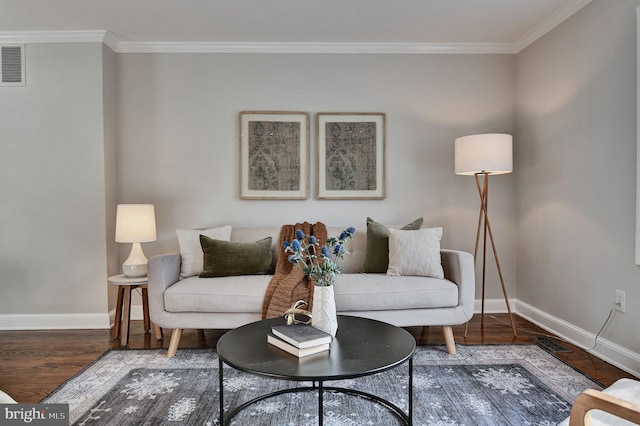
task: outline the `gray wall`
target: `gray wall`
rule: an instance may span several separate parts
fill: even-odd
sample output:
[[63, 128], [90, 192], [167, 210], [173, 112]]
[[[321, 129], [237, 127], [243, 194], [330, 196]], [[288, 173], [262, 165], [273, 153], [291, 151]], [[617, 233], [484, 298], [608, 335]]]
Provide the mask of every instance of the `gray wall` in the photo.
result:
[[0, 300], [0, 323], [3, 328], [29, 326], [40, 321], [52, 327], [104, 327], [107, 323], [107, 307], [105, 231], [105, 181], [103, 113], [102, 45], [98, 43], [72, 44], [31, 44], [26, 47], [27, 87], [0, 87], [0, 194], [3, 201], [0, 210], [0, 278], [2, 293]]
[[[351, 225], [366, 233], [366, 216], [388, 223], [405, 223], [424, 215], [426, 226], [444, 226], [444, 247], [473, 251], [479, 204], [474, 178], [455, 176], [453, 150], [455, 137], [481, 132], [510, 132], [514, 130], [515, 83], [514, 68], [515, 58], [511, 55], [446, 55], [166, 54], [120, 54], [118, 58], [118, 169], [120, 202], [147, 202], [156, 204], [158, 241], [143, 245], [147, 255], [178, 250], [175, 229], [229, 224], [233, 226], [276, 225], [306, 220], [338, 225]], [[311, 199], [304, 201], [239, 200], [239, 144], [238, 113], [243, 110], [306, 111], [311, 113]], [[315, 115], [317, 111], [386, 112], [387, 199], [379, 201], [316, 200], [316, 156]], [[515, 261], [513, 176], [507, 175], [495, 178], [491, 206], [496, 234], [503, 258], [505, 275], [511, 290], [515, 293]], [[499, 285], [489, 285], [489, 297], [501, 297]]]
[[[105, 245], [107, 253], [106, 266], [109, 276], [122, 273], [119, 257], [119, 252], [122, 248], [114, 241], [115, 235], [115, 218], [118, 201], [117, 196], [117, 174], [116, 103], [117, 81], [116, 70], [117, 54], [107, 47], [103, 46], [102, 78], [103, 82], [103, 105], [105, 184], [104, 190], [105, 202], [104, 222], [105, 226]], [[117, 293], [117, 286], [109, 284], [108, 288], [109, 312], [115, 309]], [[130, 245], [126, 244], [124, 249], [127, 253]], [[137, 297], [138, 305], [142, 301]]]
[[[635, 0], [594, 1], [553, 31], [519, 54], [516, 60], [518, 129], [517, 133], [518, 243], [517, 269], [518, 273], [517, 295], [519, 299], [548, 314], [595, 334], [604, 323], [614, 302], [615, 289], [626, 291], [626, 314], [616, 313], [601, 336], [636, 353], [640, 353], [640, 340], [637, 327], [640, 322], [640, 269], [634, 264], [636, 179], [636, 8], [640, 3]], [[640, 361], [636, 359], [636, 371], [640, 371]]]

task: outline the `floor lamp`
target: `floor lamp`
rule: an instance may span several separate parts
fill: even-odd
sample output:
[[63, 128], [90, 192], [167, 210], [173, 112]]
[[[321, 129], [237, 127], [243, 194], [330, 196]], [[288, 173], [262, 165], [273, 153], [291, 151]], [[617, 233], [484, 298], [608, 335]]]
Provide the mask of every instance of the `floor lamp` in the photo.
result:
[[455, 139], [455, 173], [459, 175], [474, 175], [480, 199], [480, 208], [474, 254], [474, 260], [477, 260], [478, 247], [482, 233], [483, 252], [482, 267], [482, 289], [481, 326], [484, 325], [485, 291], [487, 240], [487, 234], [490, 240], [505, 301], [514, 336], [518, 336], [514, 323], [492, 231], [488, 213], [488, 201], [489, 179], [490, 175], [495, 175], [511, 173], [513, 169], [512, 142], [512, 136], [507, 134], [476, 134]]

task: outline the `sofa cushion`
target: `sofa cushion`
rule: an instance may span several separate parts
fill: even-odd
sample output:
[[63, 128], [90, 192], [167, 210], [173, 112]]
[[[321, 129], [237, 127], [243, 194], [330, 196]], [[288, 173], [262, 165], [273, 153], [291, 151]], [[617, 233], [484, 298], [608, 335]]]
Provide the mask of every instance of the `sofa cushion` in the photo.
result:
[[188, 230], [178, 229], [176, 232], [180, 248], [181, 260], [181, 267], [180, 278], [185, 278], [200, 274], [203, 269], [203, 253], [199, 237], [200, 235], [204, 235], [210, 238], [221, 240], [229, 241], [232, 229], [231, 225], [203, 230]]
[[[367, 218], [366, 245], [365, 258], [363, 268], [363, 272], [372, 273], [386, 273], [388, 268], [389, 257], [388, 253], [389, 249], [388, 241], [389, 235], [387, 226], [374, 221], [370, 218]], [[423, 218], [419, 218], [414, 221], [402, 227], [403, 230], [416, 230], [421, 228], [423, 222]]]
[[200, 234], [200, 240], [204, 256], [203, 272], [199, 274], [200, 278], [267, 274], [271, 272], [272, 258], [271, 246], [272, 242], [272, 238], [268, 237], [253, 243], [232, 242], [213, 239]]
[[419, 230], [403, 230], [389, 229], [389, 266], [386, 274], [398, 276], [409, 275], [424, 276], [438, 278], [444, 278], [444, 272], [441, 264], [440, 249], [440, 242], [442, 235], [442, 227], [435, 228], [427, 228]]
[[[450, 281], [427, 277], [408, 276], [402, 277], [379, 274], [339, 274], [334, 281], [334, 289], [337, 309], [342, 312], [374, 311], [456, 307], [458, 303], [458, 286]], [[272, 275], [251, 275], [210, 278], [192, 277], [182, 280], [171, 286], [164, 293], [165, 308], [168, 312], [247, 313], [261, 313], [265, 293]]]
[[235, 276], [212, 278], [204, 278], [192, 277], [179, 281], [168, 288], [164, 293], [165, 310], [169, 312], [203, 312], [212, 313], [216, 312], [243, 313], [262, 313], [262, 306], [265, 293], [272, 275], [250, 275], [248, 276]]
[[458, 285], [448, 280], [429, 277], [409, 276], [390, 276], [382, 274], [338, 274], [334, 281], [334, 290], [337, 310], [343, 312], [373, 311], [380, 310], [399, 310], [442, 307], [454, 307], [458, 305]]

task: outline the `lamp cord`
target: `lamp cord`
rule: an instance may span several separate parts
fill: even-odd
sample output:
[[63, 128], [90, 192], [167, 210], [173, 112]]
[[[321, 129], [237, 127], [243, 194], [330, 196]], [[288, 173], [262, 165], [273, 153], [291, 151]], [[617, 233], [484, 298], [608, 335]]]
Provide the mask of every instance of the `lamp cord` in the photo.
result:
[[[598, 339], [600, 335], [610, 320], [614, 312], [615, 308], [611, 308], [607, 318], [595, 337], [593, 346], [589, 348], [582, 348], [588, 352], [596, 348]], [[529, 334], [537, 335], [550, 338], [557, 340], [561, 342], [570, 343], [564, 339], [554, 335], [542, 333], [534, 331], [517, 328], [517, 330], [524, 333]], [[492, 315], [486, 315], [491, 318], [492, 318], [505, 325], [511, 326], [510, 324]]]
[[[526, 334], [531, 334], [550, 338], [561, 341], [562, 342], [566, 342], [562, 338], [549, 334], [523, 329], [519, 327], [515, 327], [518, 332], [522, 332]], [[507, 326], [511, 327], [511, 324], [507, 322], [500, 319], [493, 315], [487, 315], [487, 317], [494, 319], [499, 322]]]
[[[594, 376], [597, 376], [598, 369], [594, 360], [594, 355], [590, 352], [595, 349], [597, 345], [598, 338], [605, 328], [609, 322], [615, 310], [615, 306], [611, 308], [606, 320], [596, 335], [594, 339], [594, 343], [592, 347], [587, 349], [583, 349], [591, 363], [594, 372]], [[551, 338], [565, 343], [570, 343], [565, 340], [559, 337], [548, 334], [542, 333], [537, 332], [528, 330], [518, 329], [520, 331], [531, 334], [538, 335]], [[494, 316], [489, 316], [508, 326], [509, 324], [499, 319]]]
[[596, 348], [598, 338], [610, 320], [614, 312], [613, 306], [610, 310], [609, 314], [605, 322], [600, 329], [596, 335], [594, 341], [594, 345], [590, 348], [585, 350], [590, 351], [591, 351]]

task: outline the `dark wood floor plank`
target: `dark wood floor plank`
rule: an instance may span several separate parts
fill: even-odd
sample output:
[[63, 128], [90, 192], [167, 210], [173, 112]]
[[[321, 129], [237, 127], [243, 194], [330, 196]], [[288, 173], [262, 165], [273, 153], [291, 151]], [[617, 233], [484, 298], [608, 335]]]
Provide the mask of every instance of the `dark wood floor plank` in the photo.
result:
[[[111, 338], [110, 330], [56, 330], [52, 331], [0, 331], [0, 388], [21, 403], [37, 403], [58, 387], [66, 380], [78, 373], [110, 348], [120, 348], [119, 340]], [[485, 315], [484, 326], [481, 328], [479, 316], [475, 316], [469, 325], [467, 337], [464, 337], [464, 326], [454, 326], [454, 334], [457, 344], [532, 344], [537, 337], [549, 335], [546, 331], [519, 317], [514, 316], [519, 336], [514, 337], [506, 314]], [[620, 378], [633, 376], [568, 343], [552, 339], [567, 351], [553, 354], [578, 370], [607, 386]], [[132, 321], [128, 349], [167, 348], [170, 340], [170, 330], [165, 330], [163, 340], [157, 341], [154, 334], [144, 334], [142, 321]], [[195, 330], [185, 330], [179, 348], [214, 348], [224, 330], [208, 330], [204, 333], [199, 333]], [[415, 337], [419, 345], [443, 345], [444, 341], [440, 327], [407, 327], [408, 331]]]

